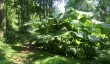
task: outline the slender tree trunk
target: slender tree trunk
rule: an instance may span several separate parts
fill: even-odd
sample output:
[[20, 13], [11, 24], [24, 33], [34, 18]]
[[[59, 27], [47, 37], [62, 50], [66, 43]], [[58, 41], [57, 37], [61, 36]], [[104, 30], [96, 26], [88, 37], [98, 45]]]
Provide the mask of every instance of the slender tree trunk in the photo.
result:
[[5, 18], [5, 14], [4, 7], [4, 0], [0, 0], [0, 38], [2, 38], [4, 34], [6, 27], [6, 22], [4, 18]]

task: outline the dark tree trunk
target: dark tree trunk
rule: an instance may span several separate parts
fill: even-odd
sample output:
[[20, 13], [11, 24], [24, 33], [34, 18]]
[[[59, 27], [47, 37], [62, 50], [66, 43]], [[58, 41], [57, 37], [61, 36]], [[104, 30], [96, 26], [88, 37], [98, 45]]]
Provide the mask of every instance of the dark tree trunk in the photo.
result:
[[6, 27], [6, 23], [4, 17], [5, 19], [5, 15], [4, 6], [4, 0], [0, 0], [0, 38], [2, 38], [4, 34]]

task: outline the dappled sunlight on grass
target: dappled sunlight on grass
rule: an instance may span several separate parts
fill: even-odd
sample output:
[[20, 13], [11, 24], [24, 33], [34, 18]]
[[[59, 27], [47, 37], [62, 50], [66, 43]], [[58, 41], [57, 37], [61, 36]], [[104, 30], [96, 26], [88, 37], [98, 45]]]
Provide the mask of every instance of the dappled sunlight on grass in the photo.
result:
[[38, 51], [33, 54], [28, 55], [27, 59], [29, 60], [24, 63], [26, 64], [31, 64], [35, 63], [33, 64], [39, 63], [44, 59], [50, 57], [51, 57], [51, 55], [41, 51]]
[[47, 59], [42, 59], [44, 60], [40, 63], [43, 64], [80, 64], [80, 62], [76, 62], [72, 61], [75, 63], [73, 63], [69, 60], [67, 58], [55, 55], [56, 56], [45, 58]]
[[[27, 46], [19, 45], [12, 45], [11, 47], [7, 49], [5, 56], [7, 59], [15, 64], [99, 64], [94, 60], [79, 60], [74, 58], [66, 57], [54, 54], [55, 53], [52, 54], [48, 52], [47, 51], [47, 50], [40, 49], [36, 48], [32, 48]], [[8, 45], [7, 47], [9, 47]]]
[[27, 57], [28, 61], [27, 60], [25, 64], [82, 64], [81, 61], [75, 60], [74, 58], [74, 62], [72, 59], [65, 57], [64, 57], [57, 55], [52, 55], [45, 53], [47, 54], [33, 54], [28, 56], [30, 57]]
[[12, 61], [17, 64], [74, 64], [72, 63], [77, 64], [81, 64], [81, 62], [76, 60], [74, 60], [74, 61], [70, 58], [65, 57], [53, 54], [51, 54], [42, 50], [40, 50], [35, 48], [31, 48], [24, 46], [18, 46], [14, 45], [16, 46], [12, 46], [12, 49], [16, 51], [16, 53], [13, 53], [15, 54], [11, 56], [10, 59]]

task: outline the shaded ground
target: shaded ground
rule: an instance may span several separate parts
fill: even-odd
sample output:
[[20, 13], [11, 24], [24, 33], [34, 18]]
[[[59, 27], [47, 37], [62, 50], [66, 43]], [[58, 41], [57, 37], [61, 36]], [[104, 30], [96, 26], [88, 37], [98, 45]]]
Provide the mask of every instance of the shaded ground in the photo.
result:
[[[60, 61], [59, 63], [57, 63], [58, 64], [62, 62], [64, 62], [63, 64], [65, 64], [65, 61], [63, 60], [63, 57], [60, 59], [59, 56], [56, 56], [48, 53], [49, 53], [39, 49], [37, 49], [35, 47], [29, 46], [26, 45], [26, 46], [23, 45], [23, 46], [12, 46], [12, 49], [14, 49], [16, 52], [12, 53], [12, 55], [10, 55], [8, 57], [9, 60], [13, 62], [14, 64], [42, 64], [43, 63], [43, 64], [47, 64], [46, 62], [50, 61], [50, 60], [53, 61], [53, 62], [49, 62], [50, 64], [53, 64], [54, 60], [51, 60], [56, 58], [57, 59], [57, 62]], [[58, 58], [59, 58], [59, 59]], [[56, 63], [55, 64], [56, 64]]]
[[[12, 50], [13, 49], [17, 52], [13, 53], [9, 58], [8, 56], [9, 60], [10, 60], [16, 64], [40, 64], [40, 60], [44, 59], [48, 57], [52, 56], [52, 55], [45, 52], [45, 53], [39, 49], [37, 49], [34, 47], [30, 47], [26, 45], [22, 45], [24, 46], [12, 46]], [[36, 62], [36, 63], [33, 62], [37, 61]]]
[[39, 49], [34, 47], [35, 46], [25, 45], [17, 45], [15, 46], [16, 45], [12, 46], [12, 49], [16, 52], [9, 53], [11, 54], [7, 53], [10, 54], [6, 56], [7, 58], [15, 64], [99, 64], [94, 61], [83, 61], [70, 58], [66, 57], [53, 54], [51, 54], [47, 52], [46, 51], [46, 50]]
[[11, 45], [1, 42], [0, 45], [0, 64], [110, 64], [109, 57], [110, 59], [110, 51], [106, 50], [108, 51], [103, 51], [103, 55], [102, 53], [101, 56], [98, 58], [91, 60], [86, 60], [88, 59], [84, 60], [81, 60], [73, 58], [63, 56], [59, 55], [58, 55], [55, 53], [51, 53], [45, 49], [45, 50], [41, 48], [36, 47], [32, 45], [25, 45], [17, 44]]

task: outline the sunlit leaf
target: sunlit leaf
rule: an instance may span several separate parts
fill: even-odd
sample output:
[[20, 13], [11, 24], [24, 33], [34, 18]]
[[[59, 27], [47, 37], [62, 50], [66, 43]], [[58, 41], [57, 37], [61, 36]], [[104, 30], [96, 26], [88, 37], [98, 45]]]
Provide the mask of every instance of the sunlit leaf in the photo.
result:
[[92, 36], [88, 35], [88, 39], [92, 42], [96, 42], [101, 41], [100, 38], [96, 37], [97, 36]]

